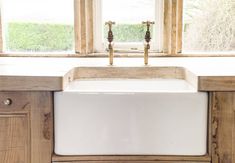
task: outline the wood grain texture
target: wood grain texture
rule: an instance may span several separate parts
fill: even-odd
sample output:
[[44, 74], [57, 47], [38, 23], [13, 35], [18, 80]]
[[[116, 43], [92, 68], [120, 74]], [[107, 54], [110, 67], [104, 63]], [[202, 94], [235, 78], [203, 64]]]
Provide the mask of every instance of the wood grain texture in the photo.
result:
[[171, 2], [167, 0], [165, 1], [164, 2], [164, 21], [163, 36], [163, 52], [166, 54], [168, 54], [168, 52], [169, 38], [168, 40], [169, 36], [170, 27], [169, 25], [170, 23], [169, 16], [170, 18], [169, 13], [170, 15], [169, 10], [169, 2]]
[[[74, 68], [77, 69], [77, 68], [90, 67], [109, 68], [107, 59], [103, 58], [54, 58], [47, 59], [49, 58], [0, 58], [0, 91], [60, 91], [67, 86], [68, 73]], [[192, 79], [194, 86], [198, 85], [199, 91], [235, 91], [235, 65], [234, 67], [235, 58], [173, 58], [169, 57], [167, 58], [150, 58], [151, 65], [147, 67], [143, 66], [143, 60], [139, 58], [117, 58], [116, 65], [112, 68], [132, 68], [134, 67], [140, 69], [151, 68], [156, 69], [160, 67], [183, 67], [194, 74], [191, 78], [186, 75], [189, 79], [188, 81]], [[169, 71], [162, 71], [162, 74], [168, 75]], [[36, 66], [28, 65], [26, 63], [30, 63]], [[107, 74], [106, 76], [112, 77], [111, 74]], [[145, 76], [150, 75], [147, 73], [142, 75]]]
[[55, 163], [209, 163], [211, 162], [199, 161], [74, 161], [70, 162], [52, 162]]
[[[51, 163], [51, 159], [53, 151], [53, 107], [52, 105], [53, 101], [51, 92], [0, 92], [0, 157], [0, 163]], [[6, 99], [11, 99], [12, 103], [9, 105], [4, 105], [2, 102]]]
[[[181, 79], [185, 79], [185, 75], [187, 75], [184, 68], [180, 67], [80, 67], [74, 69], [74, 79], [95, 78], [117, 78], [138, 79], [142, 79], [161, 78], [170, 78]], [[189, 71], [188, 74], [190, 73]]]
[[176, 50], [177, 42], [177, 33], [176, 29], [177, 23], [176, 25], [177, 21], [177, 1], [179, 0], [170, 0], [170, 8], [169, 6], [170, 18], [168, 19], [172, 20], [169, 22], [171, 22], [170, 27], [170, 34], [168, 40], [169, 38], [169, 42], [168, 49], [169, 47], [168, 54], [169, 52], [172, 56], [173, 55], [177, 54]]
[[29, 127], [28, 118], [29, 118], [27, 114], [23, 114], [15, 115], [5, 114], [5, 115], [0, 113], [0, 162], [3, 163], [30, 163], [30, 152], [29, 139], [30, 141]]
[[94, 20], [93, 3], [95, 1], [91, 0], [86, 0], [86, 27], [87, 25], [86, 32], [87, 41], [86, 44], [86, 54], [89, 54], [94, 52]]
[[0, 91], [7, 91], [11, 90], [18, 91], [25, 91], [29, 90], [40, 91], [44, 90], [48, 91], [52, 91], [61, 90], [63, 85], [63, 75], [62, 77], [44, 76], [0, 76]]
[[234, 163], [235, 161], [235, 92], [214, 92], [212, 95], [213, 99], [212, 116], [212, 136], [212, 163]]
[[53, 106], [53, 102], [52, 93], [50, 92], [33, 92], [29, 94], [29, 96], [31, 103], [30, 113], [31, 117], [30, 119], [31, 127], [31, 163], [51, 163], [51, 160], [53, 148], [53, 110], [52, 112]]
[[183, 37], [182, 39], [183, 31], [183, 0], [177, 0], [177, 7], [176, 11], [177, 9], [176, 14], [177, 18], [176, 23], [176, 53], [181, 53], [182, 51], [182, 45], [183, 39], [182, 41]]
[[84, 55], [88, 54], [93, 52], [93, 10], [93, 0], [74, 0], [74, 10], [75, 8], [74, 17], [75, 37], [75, 52]]
[[168, 1], [164, 1], [164, 28], [163, 47], [163, 52], [169, 55], [170, 56], [174, 56], [181, 52], [182, 46], [182, 32], [183, 6], [183, 0], [166, 0]]
[[213, 125], [212, 121], [212, 117], [213, 101], [213, 92], [209, 92], [208, 95], [209, 93], [208, 101], [209, 99], [208, 114], [208, 127], [207, 127], [208, 129], [207, 134], [208, 132], [207, 136], [208, 135], [207, 141], [208, 155], [212, 157], [212, 123]]
[[86, 14], [85, 1], [87, 0], [74, 0], [74, 19], [75, 37], [75, 51], [76, 53], [80, 53], [85, 54], [86, 42]]
[[235, 91], [235, 77], [231, 76], [226, 76], [222, 77], [220, 76], [199, 76], [199, 80], [198, 87], [200, 91]]
[[92, 161], [104, 161], [112, 162], [110, 161], [117, 162], [126, 162], [124, 161], [131, 162], [149, 162], [153, 161], [157, 162], [158, 161], [165, 161], [172, 162], [176, 161], [177, 162], [184, 161], [188, 162], [192, 161], [203, 162], [209, 162], [211, 161], [211, 157], [206, 155], [207, 156], [146, 156], [148, 155], [143, 156], [139, 155], [140, 156], [63, 156], [53, 155], [52, 160], [55, 162], [70, 162], [76, 161], [74, 162], [85, 161], [85, 162]]
[[[28, 114], [29, 112], [29, 108], [30, 102], [28, 98], [26, 97], [24, 92], [0, 92], [0, 113], [9, 114]], [[4, 101], [8, 99], [11, 100], [11, 104], [9, 105], [4, 105]]]

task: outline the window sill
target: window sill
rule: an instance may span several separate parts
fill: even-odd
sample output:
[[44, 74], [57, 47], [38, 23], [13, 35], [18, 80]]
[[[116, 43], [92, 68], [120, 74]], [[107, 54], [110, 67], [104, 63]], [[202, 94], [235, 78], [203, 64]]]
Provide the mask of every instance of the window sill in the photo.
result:
[[[21, 52], [17, 53], [0, 53], [0, 57], [53, 57], [60, 57], [64, 58], [62, 57], [80, 58], [95, 58], [108, 57], [108, 52], [106, 53], [97, 53], [85, 54], [67, 53], [24, 53]], [[235, 52], [228, 52], [224, 53], [218, 52], [219, 53], [214, 52], [216, 53], [180, 53], [176, 54], [160, 53], [151, 53], [150, 52], [149, 57], [235, 57]], [[139, 57], [143, 57], [144, 54], [142, 53], [135, 53], [121, 52], [117, 52], [119, 53], [114, 53], [114, 57], [121, 58], [130, 57], [130, 58], [134, 57], [139, 58]]]

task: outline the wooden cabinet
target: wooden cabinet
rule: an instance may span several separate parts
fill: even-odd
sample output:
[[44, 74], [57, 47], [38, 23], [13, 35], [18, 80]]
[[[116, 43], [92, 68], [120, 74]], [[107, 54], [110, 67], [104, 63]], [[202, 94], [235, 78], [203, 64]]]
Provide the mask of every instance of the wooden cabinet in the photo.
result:
[[174, 156], [69, 156], [65, 157], [59, 156], [52, 156], [53, 152], [53, 96], [52, 92], [0, 92], [0, 163], [62, 163], [89, 163], [133, 163], [137, 161], [140, 163], [197, 163], [235, 163], [235, 92], [216, 92], [210, 93], [209, 143], [208, 155], [200, 157], [178, 156], [180, 157]]
[[48, 92], [1, 92], [0, 95], [0, 163], [51, 163], [51, 158], [53, 141], [53, 132], [52, 125], [53, 121], [52, 102], [52, 93]]
[[212, 134], [211, 132], [212, 140], [211, 144], [212, 148], [212, 163], [234, 163], [235, 161], [235, 92], [216, 92], [212, 93], [212, 106], [211, 111], [212, 109], [211, 118], [211, 122]]
[[0, 93], [0, 162], [3, 163], [29, 163], [30, 159], [29, 155], [30, 151], [30, 139], [29, 116], [29, 111], [27, 107], [26, 108], [27, 103], [27, 100], [22, 99], [23, 97], [16, 94], [10, 93]]
[[13, 115], [7, 114], [0, 114], [0, 162], [3, 163], [29, 163], [29, 135], [29, 129], [28, 124], [29, 126], [28, 120], [29, 118], [27, 114], [18, 114]]

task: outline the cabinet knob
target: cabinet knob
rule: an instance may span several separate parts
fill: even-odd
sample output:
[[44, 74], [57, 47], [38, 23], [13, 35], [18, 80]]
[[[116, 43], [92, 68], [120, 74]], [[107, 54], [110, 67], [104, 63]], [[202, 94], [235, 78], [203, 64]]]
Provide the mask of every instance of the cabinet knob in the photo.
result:
[[12, 100], [8, 98], [4, 100], [3, 103], [4, 105], [8, 106], [12, 104]]

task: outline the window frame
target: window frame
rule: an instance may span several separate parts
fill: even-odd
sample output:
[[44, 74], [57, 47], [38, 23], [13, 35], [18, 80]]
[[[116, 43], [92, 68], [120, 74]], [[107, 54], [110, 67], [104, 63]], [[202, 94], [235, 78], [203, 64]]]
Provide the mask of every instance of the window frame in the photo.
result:
[[[151, 50], [152, 52], [161, 53], [163, 50], [163, 25], [164, 21], [163, 14], [164, 8], [163, 1], [165, 0], [155, 0], [155, 25], [153, 26], [154, 32], [153, 34], [152, 32], [152, 39], [150, 44], [151, 46]], [[103, 1], [101, 0], [94, 0], [94, 15], [93, 13], [94, 19], [94, 51], [103, 53], [106, 52], [107, 42], [106, 40], [103, 40], [103, 31], [102, 27], [104, 23], [103, 21], [102, 23], [102, 5]], [[143, 45], [144, 39], [143, 37], [143, 42], [115, 42], [114, 40], [115, 51], [118, 52], [134, 52], [138, 53], [139, 52], [143, 52]]]
[[[9, 53], [4, 51], [3, 44], [3, 33], [1, 19], [1, 13], [0, 16], [0, 57], [105, 57], [109, 54], [105, 53], [96, 53], [94, 50], [94, 36], [93, 29], [95, 28], [93, 23], [94, 19], [93, 14], [94, 8], [93, 6], [94, 0], [74, 0], [74, 20], [75, 42], [75, 52], [73, 53], [65, 52], [67, 53], [48, 53], [42, 53], [36, 52], [34, 53], [16, 52]], [[223, 53], [217, 52], [209, 53], [202, 53], [188, 54], [182, 53], [182, 30], [183, 8], [183, 0], [164, 0], [164, 13], [163, 42], [163, 53], [158, 53], [154, 52], [149, 55], [152, 57], [199, 57], [235, 57], [235, 52]], [[132, 53], [124, 52], [122, 53], [115, 53], [115, 56], [120, 57], [143, 57], [142, 53]], [[1, 5], [0, 7], [0, 14], [1, 12]], [[83, 8], [85, 10], [79, 10]]]
[[[18, 56], [22, 57], [29, 56], [29, 57], [34, 56], [32, 57], [37, 56], [42, 57], [46, 56], [50, 57], [51, 55], [54, 56], [64, 56], [65, 53], [73, 53], [74, 49], [75, 51], [75, 46], [76, 44], [74, 42], [74, 47], [67, 51], [68, 50], [62, 51], [64, 50], [52, 51], [36, 51], [38, 52], [30, 51], [11, 51], [7, 49], [6, 42], [7, 35], [3, 32], [7, 32], [7, 23], [10, 23], [2, 16], [4, 15], [3, 11], [5, 10], [2, 1], [4, 0], [0, 0], [0, 57], [13, 56], [13, 57]], [[75, 1], [77, 0], [73, 0], [69, 3], [73, 2], [73, 7], [75, 7]], [[32, 21], [28, 23], [36, 24], [36, 23], [40, 24], [40, 23]], [[75, 27], [75, 21], [73, 21], [73, 27]], [[75, 12], [71, 12], [74, 16], [75, 16]], [[20, 23], [22, 21], [16, 21], [16, 23]], [[47, 24], [47, 22], [45, 22], [41, 24]], [[62, 23], [54, 23], [59, 25]], [[74, 30], [74, 36], [75, 34], [75, 28]], [[25, 23], [24, 21], [23, 23]], [[67, 23], [66, 25], [68, 25]], [[75, 17], [74, 18], [75, 20]], [[27, 21], [26, 22], [27, 24]]]

